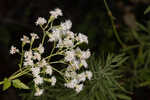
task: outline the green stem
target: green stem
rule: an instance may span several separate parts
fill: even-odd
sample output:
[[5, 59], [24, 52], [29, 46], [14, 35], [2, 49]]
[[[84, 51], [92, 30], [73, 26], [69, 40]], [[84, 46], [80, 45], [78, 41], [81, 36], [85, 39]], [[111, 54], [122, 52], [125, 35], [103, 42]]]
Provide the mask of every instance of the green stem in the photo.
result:
[[[29, 68], [25, 69], [25, 70], [20, 72], [21, 73], [17, 73], [12, 75], [7, 79], [11, 80], [15, 79], [30, 72]], [[4, 81], [2, 81], [1, 80], [0, 85], [4, 83]], [[20, 70], [16, 71], [19, 72]]]
[[44, 59], [48, 59], [54, 56], [59, 55], [64, 55], [62, 53], [64, 52], [59, 52], [54, 54], [53, 54], [44, 58]]
[[52, 50], [49, 56], [48, 61], [50, 61], [51, 56], [52, 58], [52, 53], [53, 53], [56, 46], [56, 42], [54, 40], [54, 45]]
[[42, 45], [43, 46], [45, 40], [46, 34], [45, 30], [42, 25], [39, 26], [42, 28], [43, 32]]
[[138, 45], [132, 45], [127, 47], [122, 50], [122, 51], [126, 51], [140, 47], [140, 45], [136, 44]]
[[43, 46], [46, 35], [45, 31], [43, 31], [44, 35], [43, 34], [42, 45]]
[[[21, 70], [19, 70], [17, 71], [10, 76], [13, 76], [19, 73]], [[27, 67], [23, 67], [22, 70], [23, 70]]]
[[63, 53], [68, 50], [71, 49], [75, 48], [76, 46], [80, 44], [81, 43], [77, 43], [74, 47], [65, 49], [61, 51], [59, 49], [55, 54], [51, 54], [44, 59], [49, 59], [53, 56], [60, 55], [65, 55]]
[[53, 67], [52, 68], [52, 69], [59, 73], [65, 80], [67, 83], [68, 81], [64, 76], [64, 74], [60, 71]]
[[59, 63], [68, 64], [62, 60], [59, 61], [51, 62], [49, 63], [52, 64]]
[[104, 3], [107, 11], [110, 18], [113, 29], [115, 36], [120, 45], [124, 48], [127, 46], [122, 42], [122, 41], [119, 36], [115, 25], [113, 16], [111, 10], [110, 10], [106, 1], [107, 0], [104, 0]]
[[[50, 22], [54, 22], [52, 21], [51, 16], [49, 18], [47, 25], [45, 27], [44, 29], [46, 30], [48, 27], [50, 23]], [[52, 24], [52, 23], [51, 24]], [[52, 25], [51, 25], [52, 26]]]
[[1, 85], [5, 82], [3, 81], [1, 81], [0, 84]]
[[53, 67], [51, 68], [60, 74], [63, 75], [63, 73], [55, 68]]
[[23, 47], [24, 49], [24, 43], [22, 43], [22, 50], [20, 63], [19, 65], [20, 71], [22, 71], [21, 67], [22, 69], [23, 60], [24, 52]]
[[142, 45], [146, 44], [141, 40], [139, 36], [135, 30], [131, 30], [133, 35], [138, 42]]
[[32, 37], [30, 45], [30, 50], [31, 50], [34, 40]]
[[52, 20], [50, 28], [47, 30], [48, 32], [52, 29], [53, 23], [53, 22]]
[[19, 73], [15, 75], [10, 76], [9, 79], [12, 80], [26, 74], [31, 71], [29, 69], [28, 67], [27, 69], [26, 69], [23, 71], [22, 71]]

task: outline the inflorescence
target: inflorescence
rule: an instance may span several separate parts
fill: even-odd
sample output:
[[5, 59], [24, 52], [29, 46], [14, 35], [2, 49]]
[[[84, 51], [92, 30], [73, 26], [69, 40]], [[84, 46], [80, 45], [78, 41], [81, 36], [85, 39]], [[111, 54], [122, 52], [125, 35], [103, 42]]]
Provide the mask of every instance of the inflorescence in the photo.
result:
[[[39, 43], [38, 47], [35, 47], [34, 44], [40, 37], [35, 33], [30, 33], [30, 37], [23, 35], [23, 38], [21, 38], [22, 44], [22, 50], [17, 49], [15, 46], [11, 46], [11, 48], [10, 52], [12, 55], [16, 53], [20, 54], [21, 56], [21, 60], [19, 65], [20, 69], [20, 72], [22, 72], [26, 69], [29, 69], [28, 74], [29, 72], [33, 76], [33, 80], [36, 92], [35, 92], [34, 96], [39, 96], [43, 94], [44, 90], [41, 86], [44, 82], [48, 82], [53, 86], [55, 85], [57, 80], [55, 74], [54, 76], [54, 72], [58, 73], [63, 77], [65, 81], [64, 85], [65, 87], [73, 89], [78, 93], [83, 89], [83, 85], [86, 79], [91, 80], [92, 76], [92, 72], [88, 69], [88, 65], [86, 61], [90, 56], [91, 54], [89, 49], [85, 50], [87, 51], [82, 51], [79, 47], [80, 44], [84, 43], [88, 44], [88, 37], [85, 35], [81, 33], [76, 34], [71, 31], [72, 23], [70, 20], [66, 20], [65, 22], [61, 22], [60, 25], [57, 25], [53, 26], [53, 24], [54, 20], [63, 15], [62, 11], [58, 8], [53, 11], [50, 11], [50, 16], [48, 20], [42, 17], [39, 17], [35, 23], [38, 26], [40, 26], [43, 32], [43, 35], [41, 43]], [[45, 48], [49, 45], [45, 45], [49, 43], [50, 41], [51, 45], [53, 42], [53, 48], [48, 52], [50, 52], [46, 57], [45, 54]], [[54, 61], [50, 59], [55, 56], [60, 56], [58, 55], [64, 56], [59, 59], [60, 60]], [[56, 63], [64, 64], [67, 66], [65, 67], [59, 67], [58, 71], [57, 67], [52, 64], [58, 64]], [[24, 46], [29, 45], [28, 49]], [[48, 39], [45, 38], [48, 37]]]

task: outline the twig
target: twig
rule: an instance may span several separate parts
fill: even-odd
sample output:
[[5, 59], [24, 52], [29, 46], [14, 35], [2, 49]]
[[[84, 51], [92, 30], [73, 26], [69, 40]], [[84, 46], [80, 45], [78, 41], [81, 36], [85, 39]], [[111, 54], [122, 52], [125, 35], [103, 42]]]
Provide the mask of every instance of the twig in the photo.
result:
[[104, 0], [104, 3], [107, 11], [110, 18], [113, 29], [115, 35], [117, 40], [122, 47], [125, 48], [126, 46], [122, 41], [119, 36], [116, 28], [113, 16], [111, 10], [110, 10], [106, 1], [107, 0]]

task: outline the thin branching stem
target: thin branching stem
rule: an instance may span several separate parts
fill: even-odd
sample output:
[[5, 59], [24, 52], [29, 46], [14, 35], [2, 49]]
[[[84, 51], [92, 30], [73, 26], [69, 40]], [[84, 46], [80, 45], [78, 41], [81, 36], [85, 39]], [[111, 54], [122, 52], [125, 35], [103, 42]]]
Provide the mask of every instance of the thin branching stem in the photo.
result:
[[[20, 70], [16, 71], [19, 73], [13, 74], [7, 79], [12, 80], [13, 80], [22, 76], [30, 72], [30, 69], [29, 71], [30, 68], [27, 68], [23, 70], [18, 69]], [[1, 80], [0, 85], [4, 83], [4, 81], [2, 81]]]
[[110, 9], [109, 8], [107, 3], [106, 0], [104, 0], [104, 3], [107, 11], [110, 18], [113, 29], [115, 36], [120, 45], [124, 48], [126, 47], [126, 46], [120, 38], [115, 25], [114, 18]]
[[21, 52], [21, 58], [19, 66], [20, 70], [21, 71], [22, 71], [22, 67], [23, 61], [24, 52], [23, 47], [24, 49], [24, 43], [22, 41], [22, 52], [21, 50], [22, 54]]
[[51, 52], [49, 56], [48, 61], [50, 61], [50, 59], [54, 51], [56, 46], [56, 42], [54, 40], [54, 45]]

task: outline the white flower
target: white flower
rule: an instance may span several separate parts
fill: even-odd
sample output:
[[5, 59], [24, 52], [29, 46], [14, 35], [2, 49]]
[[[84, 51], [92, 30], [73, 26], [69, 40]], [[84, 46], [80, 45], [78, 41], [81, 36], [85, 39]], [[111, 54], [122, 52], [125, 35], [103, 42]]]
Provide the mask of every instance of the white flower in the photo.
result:
[[84, 43], [84, 42], [88, 44], [88, 37], [86, 35], [79, 33], [77, 37], [76, 36], [77, 41], [81, 42], [79, 43]]
[[54, 86], [56, 82], [56, 78], [53, 76], [51, 79], [51, 85]]
[[21, 41], [24, 43], [30, 43], [29, 37], [28, 37], [24, 35], [23, 34], [23, 38], [21, 38]]
[[69, 51], [65, 52], [66, 57], [65, 55], [65, 61], [71, 61], [75, 59], [75, 54], [74, 50]]
[[45, 20], [47, 19], [40, 17], [39, 16], [36, 22], [35, 21], [36, 25], [42, 25], [48, 22]]
[[63, 43], [61, 39], [58, 41], [56, 48], [57, 47], [58, 48], [62, 48], [63, 47]]
[[66, 39], [63, 41], [63, 45], [66, 47], [72, 47], [74, 45], [72, 40]]
[[91, 71], [86, 71], [85, 73], [88, 79], [91, 80], [92, 76], [93, 76]]
[[67, 69], [67, 71], [65, 71], [65, 77], [70, 78], [76, 78], [77, 74], [75, 71], [71, 71], [72, 69], [70, 71], [70, 68], [68, 72], [68, 70], [69, 66]]
[[76, 85], [76, 89], [75, 89], [78, 94], [83, 88], [83, 84], [79, 84], [81, 85]]
[[70, 20], [66, 20], [63, 24], [62, 22], [61, 25], [59, 26], [61, 26], [63, 30], [70, 30], [72, 26], [72, 22]]
[[71, 64], [75, 71], [76, 70], [80, 68], [79, 66], [80, 64], [79, 60], [75, 59], [73, 60], [72, 60]]
[[39, 67], [43, 67], [48, 65], [45, 59], [41, 59], [43, 60], [37, 63]]
[[33, 33], [30, 34], [32, 38], [32, 40], [37, 39], [39, 39], [39, 36], [37, 34]]
[[32, 73], [34, 77], [38, 77], [38, 76], [40, 72], [40, 67], [34, 67], [36, 68], [31, 68]]
[[75, 70], [73, 68], [70, 64], [67, 68], [67, 70], [68, 72], [73, 71]]
[[25, 52], [24, 56], [26, 60], [30, 60], [33, 56], [31, 49], [30, 51], [25, 51]]
[[67, 88], [72, 88], [72, 89], [77, 85], [78, 81], [75, 79], [71, 80], [71, 81], [64, 84]]
[[90, 50], [89, 52], [89, 48], [87, 51], [82, 51], [81, 54], [80, 58], [83, 59], [88, 59], [91, 55]]
[[15, 48], [17, 47], [11, 46], [10, 53], [11, 54], [13, 55], [14, 54], [20, 51], [18, 50], [20, 49]]
[[86, 80], [86, 76], [84, 72], [83, 71], [80, 75], [79, 73], [77, 78], [79, 82], [84, 82]]
[[48, 12], [53, 16], [55, 17], [53, 18], [58, 18], [56, 17], [61, 16], [63, 15], [61, 9], [57, 8], [53, 11]]
[[76, 56], [80, 58], [80, 57], [82, 53], [81, 49], [78, 47], [75, 49]]
[[43, 83], [43, 77], [40, 77], [39, 75], [35, 77], [34, 80], [35, 84], [38, 85]]
[[34, 96], [39, 96], [43, 94], [44, 90], [42, 89], [37, 88], [35, 93]]
[[34, 52], [34, 54], [33, 59], [36, 60], [36, 58], [39, 62], [41, 60], [41, 56], [38, 52]]
[[67, 31], [66, 34], [67, 38], [70, 39], [74, 39], [75, 34], [71, 31]]
[[86, 69], [88, 66], [88, 65], [85, 59], [83, 59], [82, 58], [81, 63]]
[[61, 33], [59, 29], [52, 29], [52, 34], [50, 36], [49, 42], [50, 40], [50, 42], [55, 41], [61, 40]]
[[24, 64], [24, 66], [33, 66], [34, 64], [33, 60], [29, 59], [25, 59]]
[[46, 74], [52, 75], [52, 68], [49, 64], [47, 67], [46, 65], [46, 72], [45, 70]]
[[32, 61], [33, 54], [32, 56], [32, 51], [30, 50], [31, 51], [26, 51], [24, 55], [25, 61], [24, 62], [24, 66], [33, 66], [34, 64], [33, 59]]
[[38, 48], [39, 53], [42, 53], [40, 54], [44, 53], [44, 48], [41, 43]]
[[70, 77], [70, 73], [67, 71], [65, 71], [65, 75], [64, 76], [66, 77]]

